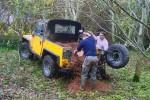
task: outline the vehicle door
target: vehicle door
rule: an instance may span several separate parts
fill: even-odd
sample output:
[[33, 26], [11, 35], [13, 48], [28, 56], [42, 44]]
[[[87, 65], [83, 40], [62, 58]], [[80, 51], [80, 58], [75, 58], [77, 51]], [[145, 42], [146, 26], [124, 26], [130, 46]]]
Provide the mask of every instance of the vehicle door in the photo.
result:
[[36, 26], [33, 32], [33, 37], [31, 41], [30, 42], [31, 49], [33, 53], [39, 56], [41, 56], [43, 48], [44, 35], [45, 29], [45, 24], [43, 23], [40, 23], [36, 24]]

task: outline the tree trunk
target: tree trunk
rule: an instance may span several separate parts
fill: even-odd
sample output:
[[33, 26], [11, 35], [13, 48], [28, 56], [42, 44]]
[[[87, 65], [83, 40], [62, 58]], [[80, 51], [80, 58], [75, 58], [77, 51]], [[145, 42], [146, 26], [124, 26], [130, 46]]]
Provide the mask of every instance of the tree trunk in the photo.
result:
[[[143, 29], [144, 31], [143, 27], [144, 28], [142, 24], [140, 24], [138, 36], [137, 40], [138, 38], [137, 42], [141, 49], [144, 50], [143, 43]], [[142, 8], [142, 14], [141, 21], [144, 22], [145, 12], [146, 12], [144, 8]]]
[[[111, 26], [112, 38], [112, 42], [116, 41], [115, 40], [114, 33], [115, 35], [115, 24], [112, 20]], [[111, 10], [110, 11], [111, 15], [111, 19], [114, 20], [116, 19], [114, 18], [115, 16], [114, 12]]]
[[135, 76], [134, 74], [133, 81], [135, 82], [139, 82], [140, 81], [141, 69], [141, 60], [139, 58], [136, 63]]
[[149, 60], [145, 57], [144, 56], [140, 56], [136, 63], [136, 64], [135, 68], [136, 66], [135, 73], [135, 74], [133, 78], [133, 82], [139, 82], [140, 80], [140, 76], [142, 71], [142, 67], [147, 64]]

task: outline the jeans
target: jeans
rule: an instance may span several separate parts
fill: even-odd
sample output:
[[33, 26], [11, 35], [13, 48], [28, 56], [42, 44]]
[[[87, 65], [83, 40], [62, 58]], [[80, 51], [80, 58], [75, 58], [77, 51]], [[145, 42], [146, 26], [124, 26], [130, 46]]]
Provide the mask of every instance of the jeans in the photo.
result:
[[98, 59], [97, 56], [86, 56], [85, 58], [82, 66], [81, 79], [87, 79], [88, 77], [89, 72], [91, 68], [90, 78], [93, 80], [96, 80], [96, 76], [97, 68]]

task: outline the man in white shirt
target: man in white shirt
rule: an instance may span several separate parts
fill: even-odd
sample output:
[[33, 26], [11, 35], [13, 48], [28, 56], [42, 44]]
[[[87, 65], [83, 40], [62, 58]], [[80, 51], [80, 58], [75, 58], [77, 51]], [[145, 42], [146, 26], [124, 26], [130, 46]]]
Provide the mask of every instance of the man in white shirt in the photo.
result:
[[96, 44], [97, 54], [100, 61], [101, 59], [103, 63], [104, 60], [104, 55], [105, 51], [107, 51], [109, 47], [108, 44], [108, 42], [104, 35], [104, 33], [105, 32], [101, 31], [98, 36], [95, 35], [91, 32], [90, 32], [95, 39], [96, 40]]
[[100, 32], [98, 36], [96, 36], [93, 34], [92, 34], [96, 41], [96, 46], [98, 59], [99, 59], [98, 63], [99, 67], [98, 66], [97, 73], [98, 73], [97, 76], [98, 80], [99, 78], [106, 79], [105, 63], [105, 51], [107, 51], [109, 47], [108, 44], [108, 42], [104, 35], [104, 32]]
[[99, 35], [100, 36], [94, 36], [95, 40], [96, 38], [97, 43], [96, 44], [96, 48], [102, 50], [103, 51], [107, 51], [108, 49], [108, 42], [103, 33], [104, 32], [100, 32]]

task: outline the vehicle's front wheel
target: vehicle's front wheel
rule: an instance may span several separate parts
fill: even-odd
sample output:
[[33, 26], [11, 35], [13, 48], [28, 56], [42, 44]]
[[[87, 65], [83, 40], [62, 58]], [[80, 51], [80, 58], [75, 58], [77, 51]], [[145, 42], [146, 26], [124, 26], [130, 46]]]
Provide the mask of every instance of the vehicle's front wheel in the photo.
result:
[[44, 55], [43, 64], [43, 72], [44, 76], [51, 78], [54, 77], [55, 72], [56, 70], [54, 60], [50, 57], [52, 56], [47, 55], [45, 57]]
[[20, 57], [24, 59], [29, 59], [32, 54], [29, 48], [29, 46], [28, 42], [21, 42], [20, 48], [19, 49]]

